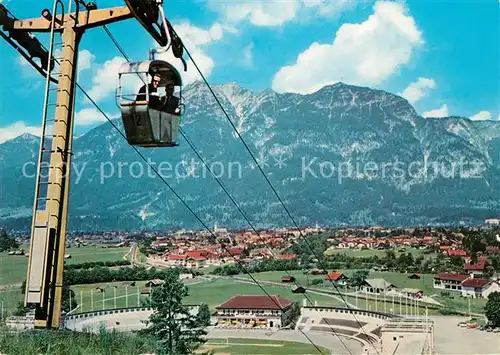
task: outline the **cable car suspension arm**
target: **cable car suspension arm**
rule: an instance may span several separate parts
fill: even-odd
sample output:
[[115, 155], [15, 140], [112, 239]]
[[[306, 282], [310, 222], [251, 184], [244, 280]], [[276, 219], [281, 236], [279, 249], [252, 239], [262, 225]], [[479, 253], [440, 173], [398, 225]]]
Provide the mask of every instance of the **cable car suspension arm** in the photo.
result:
[[[48, 62], [49, 53], [38, 40], [38, 39], [28, 32], [14, 31], [14, 23], [18, 20], [4, 5], [0, 4], [0, 36], [6, 40], [12, 47], [26, 59], [28, 63], [32, 65], [39, 73], [45, 77], [47, 76], [46, 70]], [[51, 62], [50, 69], [54, 69], [54, 61], [51, 57]], [[58, 83], [57, 79], [51, 77], [50, 80], [54, 83]], [[34, 57], [40, 59], [40, 64], [34, 61]]]

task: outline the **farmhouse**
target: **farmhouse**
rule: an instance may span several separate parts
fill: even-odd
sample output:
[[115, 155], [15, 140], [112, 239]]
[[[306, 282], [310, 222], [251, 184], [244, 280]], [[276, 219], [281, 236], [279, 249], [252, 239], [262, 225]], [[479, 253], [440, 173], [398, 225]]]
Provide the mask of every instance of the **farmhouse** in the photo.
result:
[[434, 277], [434, 288], [436, 288], [448, 290], [452, 290], [461, 291], [461, 283], [470, 277], [470, 275], [466, 274], [441, 273], [440, 273]]
[[348, 279], [349, 278], [342, 273], [336, 272], [331, 271], [333, 272], [329, 272], [324, 278], [326, 280], [330, 283], [331, 282], [339, 286], [345, 286], [347, 283]]
[[276, 295], [270, 297], [263, 295], [236, 295], [216, 308], [216, 311], [213, 316], [216, 322], [216, 327], [221, 328], [280, 328], [288, 324], [289, 319], [286, 315], [290, 310], [293, 302]]
[[489, 282], [489, 280], [481, 278], [474, 278], [472, 277], [462, 282], [461, 287], [462, 296], [466, 297], [470, 296], [474, 298], [482, 297], [483, 292], [485, 287]]
[[285, 283], [294, 282], [295, 282], [295, 277], [293, 276], [283, 276], [281, 280], [281, 282]]
[[396, 287], [385, 280], [383, 279], [365, 279], [361, 285], [361, 290], [367, 293], [375, 293], [377, 294], [384, 293], [391, 290], [395, 289]]

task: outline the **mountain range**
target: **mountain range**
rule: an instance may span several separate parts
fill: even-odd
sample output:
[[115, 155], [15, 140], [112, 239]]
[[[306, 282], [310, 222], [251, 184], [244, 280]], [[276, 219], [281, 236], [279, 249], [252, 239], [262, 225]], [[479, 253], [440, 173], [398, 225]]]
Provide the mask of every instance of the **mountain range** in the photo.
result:
[[[240, 134], [289, 211], [299, 225], [366, 225], [408, 226], [413, 225], [450, 225], [483, 223], [485, 219], [500, 216], [500, 121], [475, 121], [462, 117], [422, 118], [404, 98], [384, 91], [340, 83], [325, 87], [312, 94], [279, 94], [271, 90], [255, 93], [234, 83], [213, 86], [214, 91]], [[203, 228], [198, 221], [107, 121], [74, 140], [69, 221], [69, 230], [132, 230], [180, 228]], [[186, 109], [181, 126], [182, 130], [216, 174], [255, 227], [291, 226], [292, 222], [207, 87], [201, 81], [185, 86], [183, 93]], [[183, 136], [178, 136], [179, 147], [169, 148], [137, 148], [207, 226], [248, 227], [243, 217], [197, 157]], [[0, 144], [0, 223], [10, 229], [28, 230], [30, 226], [35, 183], [34, 175], [40, 139], [28, 133]], [[119, 118], [112, 121], [124, 132]]]

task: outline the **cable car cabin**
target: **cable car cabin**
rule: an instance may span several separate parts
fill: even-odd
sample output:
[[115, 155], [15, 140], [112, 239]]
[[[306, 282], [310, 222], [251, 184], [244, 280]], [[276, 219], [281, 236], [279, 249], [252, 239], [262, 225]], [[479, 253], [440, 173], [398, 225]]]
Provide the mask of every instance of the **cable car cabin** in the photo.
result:
[[[169, 63], [159, 60], [138, 62], [122, 64], [119, 71], [119, 84], [117, 92], [117, 97], [128, 142], [131, 145], [143, 147], [171, 147], [179, 145], [175, 142], [178, 133], [183, 105], [181, 101], [182, 79], [177, 70]], [[129, 94], [126, 90], [135, 92]]]

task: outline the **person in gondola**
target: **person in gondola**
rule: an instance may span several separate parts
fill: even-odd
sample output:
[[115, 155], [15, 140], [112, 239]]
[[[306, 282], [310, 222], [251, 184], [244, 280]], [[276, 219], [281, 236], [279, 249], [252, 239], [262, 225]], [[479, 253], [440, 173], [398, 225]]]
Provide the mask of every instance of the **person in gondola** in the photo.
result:
[[[152, 81], [148, 86], [150, 100], [149, 98], [149, 105], [150, 107], [159, 109], [161, 106], [161, 102], [158, 91], [158, 88], [161, 81], [161, 77], [160, 74], [154, 74]], [[146, 92], [146, 85], [143, 85], [140, 89], [138, 94], [135, 101], [147, 101]]]
[[167, 84], [166, 89], [166, 101], [165, 105], [163, 109], [168, 113], [170, 114], [179, 115], [180, 111], [179, 102], [180, 102], [179, 98], [173, 95], [174, 90], [174, 86], [171, 84]]

